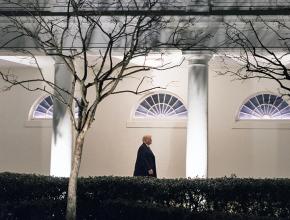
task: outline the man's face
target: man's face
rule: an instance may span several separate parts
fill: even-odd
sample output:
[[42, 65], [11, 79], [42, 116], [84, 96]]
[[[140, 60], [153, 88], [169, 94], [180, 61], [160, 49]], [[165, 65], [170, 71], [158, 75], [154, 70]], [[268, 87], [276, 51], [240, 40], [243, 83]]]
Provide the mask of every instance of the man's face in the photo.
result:
[[145, 144], [150, 145], [152, 144], [152, 138], [150, 137], [148, 137], [146, 141], [147, 143]]

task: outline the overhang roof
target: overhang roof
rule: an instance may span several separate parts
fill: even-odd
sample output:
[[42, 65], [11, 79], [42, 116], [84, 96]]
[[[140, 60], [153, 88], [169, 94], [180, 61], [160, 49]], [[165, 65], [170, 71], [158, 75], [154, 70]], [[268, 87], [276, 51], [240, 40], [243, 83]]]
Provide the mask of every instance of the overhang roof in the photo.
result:
[[[144, 5], [145, 0], [122, 0], [118, 1], [114, 0], [86, 0], [79, 9], [78, 14], [91, 15], [138, 15], [145, 14], [168, 15], [176, 15], [180, 16], [189, 15], [197, 15], [206, 16], [215, 15], [219, 16], [232, 15], [290, 15], [290, 0], [155, 0], [157, 3], [153, 10], [148, 10]], [[34, 8], [35, 0], [33, 4], [31, 0], [14, 1], [8, 0], [0, 0], [0, 14], [8, 16], [26, 16], [40, 13], [44, 16], [62, 16], [67, 15], [67, 6], [68, 0], [37, 0], [38, 7], [36, 11]], [[23, 9], [23, 4], [25, 4], [27, 8]], [[19, 1], [22, 6], [20, 8]], [[92, 4], [94, 9], [92, 11]]]

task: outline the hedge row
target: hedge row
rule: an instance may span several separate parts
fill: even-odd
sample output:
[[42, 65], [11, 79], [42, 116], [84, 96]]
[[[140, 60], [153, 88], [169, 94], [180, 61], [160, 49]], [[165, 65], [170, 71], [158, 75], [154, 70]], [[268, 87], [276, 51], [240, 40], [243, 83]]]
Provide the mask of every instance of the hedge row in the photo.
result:
[[[203, 220], [215, 220], [219, 219], [226, 220], [270, 220], [274, 218], [259, 216], [252, 216], [241, 214], [233, 214], [218, 212], [193, 212], [184, 208], [164, 207], [153, 204], [148, 204], [118, 199], [116, 200], [106, 200], [101, 203], [87, 206], [83, 205], [79, 208], [77, 213], [78, 219], [85, 220], [93, 219], [104, 220], [160, 220], [164, 219], [169, 220], [190, 220], [194, 219]], [[0, 219], [11, 220], [40, 220], [65, 219], [65, 201], [38, 200], [33, 201], [23, 201], [8, 205], [0, 205]]]
[[[290, 179], [246, 179], [230, 178], [208, 179], [162, 179], [126, 177], [91, 177], [89, 178], [80, 178], [78, 182], [78, 207], [77, 214], [79, 219], [255, 219], [290, 218]], [[21, 219], [21, 216], [27, 216], [31, 219], [62, 219], [65, 214], [66, 192], [68, 180], [64, 178], [57, 178], [33, 175], [2, 173], [0, 177], [0, 219]]]

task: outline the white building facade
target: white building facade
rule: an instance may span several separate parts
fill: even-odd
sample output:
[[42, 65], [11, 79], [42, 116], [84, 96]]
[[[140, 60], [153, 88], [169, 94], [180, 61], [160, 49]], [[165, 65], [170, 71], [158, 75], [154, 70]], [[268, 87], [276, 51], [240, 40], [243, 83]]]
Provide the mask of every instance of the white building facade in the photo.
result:
[[[222, 76], [218, 74], [228, 68], [232, 71], [238, 70], [240, 64], [234, 60], [208, 49], [195, 48], [194, 50], [170, 50], [167, 55], [177, 60], [185, 59], [183, 63], [178, 67], [163, 71], [155, 70], [137, 75], [140, 79], [145, 75], [149, 75], [153, 80], [152, 85], [166, 87], [166, 89], [152, 91], [141, 95], [125, 94], [119, 94], [111, 96], [101, 103], [96, 113], [95, 121], [86, 138], [80, 172], [80, 176], [100, 176], [104, 175], [127, 176], [132, 176], [137, 152], [144, 134], [151, 134], [153, 139], [152, 148], [157, 160], [157, 170], [159, 178], [202, 177], [219, 177], [235, 175], [239, 177], [289, 177], [290, 159], [289, 139], [290, 135], [290, 121], [286, 112], [284, 117], [271, 119], [263, 117], [253, 120], [241, 117], [242, 106], [251, 98], [262, 94], [263, 102], [268, 96], [267, 103], [259, 103], [265, 105], [270, 103], [269, 94], [280, 96], [277, 84], [270, 80], [233, 81], [230, 76]], [[65, 111], [55, 105], [52, 112], [47, 111], [49, 116], [53, 111], [53, 119], [45, 118], [37, 114], [37, 109], [44, 98], [45, 94], [38, 92], [31, 93], [20, 88], [14, 88], [13, 90], [0, 94], [0, 116], [1, 122], [0, 143], [0, 171], [43, 174], [48, 175], [69, 176], [71, 149], [63, 146], [71, 146], [71, 129]], [[21, 59], [2, 52], [0, 69], [12, 71], [16, 75], [20, 77], [24, 74], [29, 74], [33, 77], [38, 70]], [[39, 56], [38, 58], [45, 73], [51, 77], [63, 87], [70, 82], [68, 78], [62, 79], [64, 70], [61, 63], [56, 62], [47, 57]], [[138, 116], [138, 108], [145, 99], [156, 94], [159, 108], [153, 110], [152, 115], [145, 113], [146, 107]], [[165, 103], [166, 96], [177, 98], [186, 108], [187, 115], [180, 113], [181, 105], [170, 115], [170, 98], [167, 109]], [[124, 88], [134, 87], [137, 82], [135, 78], [123, 82], [119, 85]], [[210, 42], [211, 46], [218, 41], [219, 35]], [[54, 138], [57, 134], [61, 142], [55, 143]], [[0, 82], [1, 87], [5, 86], [5, 82]], [[204, 10], [210, 10], [205, 4]], [[216, 23], [220, 19], [212, 18]], [[174, 110], [175, 101], [171, 106]], [[55, 120], [58, 127], [54, 128]], [[282, 110], [288, 110], [286, 105]], [[266, 112], [270, 115], [270, 108]], [[47, 100], [48, 107], [44, 112], [50, 108]], [[160, 97], [164, 98], [162, 103]], [[286, 104], [290, 103], [285, 99]]]

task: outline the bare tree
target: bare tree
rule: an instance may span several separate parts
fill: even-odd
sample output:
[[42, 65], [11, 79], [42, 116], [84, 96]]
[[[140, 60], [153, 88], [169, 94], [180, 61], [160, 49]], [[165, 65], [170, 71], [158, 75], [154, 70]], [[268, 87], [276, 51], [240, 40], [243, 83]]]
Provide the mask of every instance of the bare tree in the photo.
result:
[[[67, 210], [66, 219], [76, 219], [76, 200], [77, 182], [84, 144], [85, 137], [94, 120], [97, 108], [102, 101], [110, 95], [127, 92], [138, 94], [161, 87], [152, 87], [145, 89], [141, 89], [146, 77], [142, 78], [134, 90], [127, 89], [123, 90], [118, 89], [119, 83], [127, 78], [131, 77], [140, 72], [149, 71], [153, 69], [165, 70], [182, 64], [173, 65], [168, 62], [156, 67], [146, 65], [146, 57], [151, 51], [169, 46], [174, 47], [182, 47], [188, 49], [199, 43], [206, 41], [211, 35], [198, 32], [192, 33], [191, 40], [184, 38], [184, 33], [194, 26], [197, 18], [190, 18], [185, 22], [175, 17], [163, 17], [149, 14], [125, 16], [104, 16], [98, 15], [97, 7], [91, 2], [70, 0], [66, 8], [66, 16], [46, 16], [41, 13], [38, 4], [24, 5], [13, 3], [25, 12], [25, 16], [7, 16], [8, 24], [2, 28], [2, 49], [10, 49], [14, 43], [24, 39], [34, 45], [36, 49], [15, 48], [12, 50], [33, 58], [39, 70], [38, 78], [19, 79], [8, 72], [0, 72], [2, 79], [9, 83], [7, 90], [15, 86], [20, 86], [30, 91], [41, 91], [52, 95], [54, 99], [66, 105], [69, 111], [75, 134], [74, 140], [72, 164], [67, 197]], [[61, 60], [68, 68], [72, 77], [71, 89], [65, 89], [46, 78], [37, 62], [36, 54], [43, 54]], [[151, 11], [158, 4], [158, 0], [145, 0], [141, 4], [134, 1], [135, 10]], [[143, 65], [134, 65], [129, 62], [138, 57], [145, 57]], [[113, 6], [125, 10], [131, 10], [120, 1], [116, 1]], [[114, 50], [123, 55], [121, 59], [114, 59]], [[83, 12], [83, 8], [89, 8], [91, 13], [87, 15]], [[100, 38], [103, 43], [96, 48], [95, 44]], [[93, 100], [87, 97], [89, 93], [94, 93]], [[76, 117], [75, 113], [75, 106], [75, 102], [79, 110]]]
[[227, 38], [226, 42], [227, 46], [240, 48], [237, 53], [225, 53], [225, 56], [234, 60], [241, 66], [237, 71], [227, 70], [220, 72], [220, 74], [227, 74], [231, 75], [236, 79], [242, 80], [255, 79], [269, 79], [278, 83], [281, 96], [286, 95], [290, 96], [290, 70], [289, 66], [290, 50], [290, 27], [289, 18], [281, 16], [279, 17], [265, 17], [257, 16], [253, 17], [240, 17], [234, 22], [225, 22], [225, 29]]

